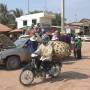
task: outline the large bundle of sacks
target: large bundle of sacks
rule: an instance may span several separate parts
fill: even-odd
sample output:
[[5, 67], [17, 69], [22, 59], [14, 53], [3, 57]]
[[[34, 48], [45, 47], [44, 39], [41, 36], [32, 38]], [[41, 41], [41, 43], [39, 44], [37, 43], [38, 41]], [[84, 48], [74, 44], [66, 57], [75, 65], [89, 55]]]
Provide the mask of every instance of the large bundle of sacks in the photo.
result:
[[49, 44], [51, 44], [53, 48], [53, 58], [60, 60], [63, 58], [69, 57], [71, 52], [70, 51], [70, 47], [67, 43], [58, 41], [50, 41]]

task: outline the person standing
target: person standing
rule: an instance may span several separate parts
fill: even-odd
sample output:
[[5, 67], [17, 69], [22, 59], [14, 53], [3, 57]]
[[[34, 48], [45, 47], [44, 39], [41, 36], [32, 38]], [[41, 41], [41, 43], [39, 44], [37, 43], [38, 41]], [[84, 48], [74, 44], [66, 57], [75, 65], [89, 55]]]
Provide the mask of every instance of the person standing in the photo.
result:
[[58, 31], [55, 31], [52, 36], [52, 39], [50, 40], [55, 41], [59, 41]]
[[81, 50], [82, 44], [81, 39], [78, 35], [78, 37], [76, 37], [75, 42], [75, 47], [74, 54], [75, 58], [80, 59], [82, 58]]

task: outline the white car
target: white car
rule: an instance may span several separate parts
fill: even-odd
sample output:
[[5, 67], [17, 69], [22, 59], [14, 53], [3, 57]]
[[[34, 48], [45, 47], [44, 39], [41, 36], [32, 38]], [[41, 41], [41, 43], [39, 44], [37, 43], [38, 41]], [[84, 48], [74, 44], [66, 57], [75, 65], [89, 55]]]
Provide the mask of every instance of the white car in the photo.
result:
[[81, 38], [83, 41], [90, 41], [90, 36], [88, 35], [82, 35]]

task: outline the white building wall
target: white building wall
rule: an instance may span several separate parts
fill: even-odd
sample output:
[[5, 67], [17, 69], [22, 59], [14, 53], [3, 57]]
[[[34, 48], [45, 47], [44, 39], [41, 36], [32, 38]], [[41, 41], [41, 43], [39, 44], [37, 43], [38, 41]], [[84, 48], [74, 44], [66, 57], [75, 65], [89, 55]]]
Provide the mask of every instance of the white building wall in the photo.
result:
[[26, 20], [27, 20], [27, 26], [31, 26], [32, 24], [32, 20], [35, 19], [37, 20], [37, 23], [46, 24], [50, 24], [51, 26], [51, 19], [54, 17], [51, 16], [50, 18], [50, 14], [48, 17], [48, 13], [46, 16], [46, 13], [42, 12], [44, 13], [31, 14], [32, 15], [25, 15], [18, 18], [16, 18], [17, 26], [17, 28], [22, 28], [23, 26], [23, 21]]
[[19, 20], [18, 20], [17, 24], [17, 28], [22, 28], [23, 26], [23, 21]]
[[28, 20], [27, 21], [27, 26], [31, 26], [32, 24], [32, 20], [30, 19]]

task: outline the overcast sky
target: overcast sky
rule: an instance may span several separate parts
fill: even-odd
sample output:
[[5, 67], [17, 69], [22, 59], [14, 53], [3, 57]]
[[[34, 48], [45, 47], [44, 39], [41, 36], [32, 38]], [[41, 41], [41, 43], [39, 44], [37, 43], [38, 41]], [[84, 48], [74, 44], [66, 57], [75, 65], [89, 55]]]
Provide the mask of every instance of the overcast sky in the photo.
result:
[[[72, 22], [70, 21], [77, 21], [83, 18], [89, 18], [90, 20], [90, 0], [65, 0], [65, 17], [68, 21]], [[30, 0], [30, 11], [37, 10], [46, 10], [60, 13], [61, 9], [60, 11], [61, 5], [60, 7], [61, 3], [60, 5], [61, 0]], [[27, 2], [28, 4], [28, 0], [0, 0], [0, 3], [6, 3], [9, 10], [10, 9], [21, 8], [24, 12], [25, 14], [28, 10], [26, 9], [28, 8], [27, 4], [28, 6]]]

